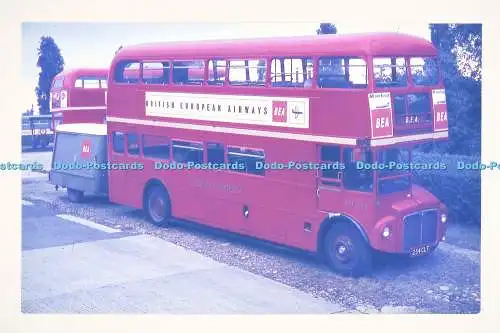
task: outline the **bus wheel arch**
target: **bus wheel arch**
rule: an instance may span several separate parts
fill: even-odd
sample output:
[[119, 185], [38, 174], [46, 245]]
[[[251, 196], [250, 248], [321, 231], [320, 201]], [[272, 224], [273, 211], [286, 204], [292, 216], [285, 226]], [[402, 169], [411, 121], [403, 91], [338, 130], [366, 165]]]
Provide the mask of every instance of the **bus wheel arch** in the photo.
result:
[[367, 235], [359, 223], [350, 217], [345, 215], [340, 215], [327, 218], [321, 223], [317, 238], [317, 253], [329, 266], [342, 275], [359, 276], [366, 274], [371, 270], [372, 264], [372, 249]]
[[161, 226], [166, 225], [168, 221], [171, 216], [171, 201], [169, 193], [166, 187], [160, 180], [156, 179], [150, 179], [146, 184], [144, 188], [143, 195], [143, 209], [146, 215], [151, 222], [156, 225]]

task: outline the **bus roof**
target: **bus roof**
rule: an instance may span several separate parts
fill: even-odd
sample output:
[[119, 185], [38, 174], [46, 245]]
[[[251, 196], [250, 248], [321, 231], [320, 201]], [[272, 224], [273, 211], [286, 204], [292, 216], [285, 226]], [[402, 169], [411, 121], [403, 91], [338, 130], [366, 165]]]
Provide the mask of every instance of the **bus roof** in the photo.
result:
[[77, 134], [81, 134], [96, 135], [103, 136], [107, 135], [107, 124], [87, 123], [73, 123], [71, 124], [61, 124], [56, 127], [56, 132], [72, 133]]
[[93, 76], [91, 75], [107, 76], [108, 74], [109, 69], [107, 68], [70, 68], [72, 69], [68, 69], [64, 70], [56, 75], [56, 77], [60, 77], [62, 76], [66, 78], [72, 78], [76, 79], [77, 77], [86, 75]]
[[400, 33], [386, 32], [384, 33], [350, 34], [328, 35], [317, 35], [290, 37], [281, 37], [250, 39], [216, 40], [169, 42], [142, 44], [124, 47], [116, 54], [115, 59], [153, 59], [158, 57], [165, 58], [179, 58], [186, 57], [190, 59], [198, 57], [241, 57], [258, 56], [262, 57], [283, 55], [290, 56], [335, 55], [358, 56], [433, 56], [437, 55], [437, 51], [431, 42], [423, 38]]

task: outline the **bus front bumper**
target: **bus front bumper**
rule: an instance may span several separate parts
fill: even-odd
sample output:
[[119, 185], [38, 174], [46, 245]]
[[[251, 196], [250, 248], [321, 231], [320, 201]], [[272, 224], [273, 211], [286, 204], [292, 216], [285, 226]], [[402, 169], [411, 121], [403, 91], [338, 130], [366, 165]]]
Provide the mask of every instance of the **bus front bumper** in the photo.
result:
[[428, 209], [411, 213], [401, 218], [389, 217], [385, 217], [377, 222], [373, 231], [370, 236], [370, 241], [371, 245], [374, 249], [382, 252], [402, 254], [412, 257], [424, 256], [433, 251], [444, 238], [447, 226], [447, 213], [439, 209]]

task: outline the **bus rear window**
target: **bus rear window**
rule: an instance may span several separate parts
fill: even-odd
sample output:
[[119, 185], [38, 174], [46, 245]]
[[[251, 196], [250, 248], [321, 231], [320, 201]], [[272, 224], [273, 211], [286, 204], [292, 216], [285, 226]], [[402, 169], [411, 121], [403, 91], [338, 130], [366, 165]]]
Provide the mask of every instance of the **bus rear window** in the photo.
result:
[[410, 60], [410, 64], [412, 80], [415, 85], [422, 86], [436, 85], [438, 82], [438, 66], [436, 58], [426, 57], [412, 57]]
[[322, 57], [319, 59], [318, 78], [318, 86], [321, 88], [367, 88], [367, 66], [364, 59], [353, 57]]
[[406, 62], [404, 57], [377, 57], [373, 59], [373, 66], [375, 83], [376, 87], [402, 87], [407, 85], [408, 78], [407, 73], [407, 67]]
[[105, 78], [99, 77], [87, 76], [83, 76], [78, 78], [75, 82], [74, 86], [77, 88], [94, 89], [105, 88], [105, 85], [103, 88], [102, 83], [103, 79], [105, 82]]

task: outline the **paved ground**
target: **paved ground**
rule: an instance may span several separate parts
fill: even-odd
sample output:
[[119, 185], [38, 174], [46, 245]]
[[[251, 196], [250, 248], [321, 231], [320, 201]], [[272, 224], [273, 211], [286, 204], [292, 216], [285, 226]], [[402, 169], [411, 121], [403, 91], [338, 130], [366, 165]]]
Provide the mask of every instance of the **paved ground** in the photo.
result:
[[[22, 163], [31, 163], [36, 162], [42, 164], [43, 168], [42, 172], [46, 172], [50, 171], [51, 167], [52, 154], [51, 147], [48, 147], [44, 149], [35, 149], [37, 150], [29, 149], [25, 149], [28, 151], [23, 152], [22, 157]], [[30, 173], [24, 173], [22, 177], [30, 177]]]
[[[187, 222], [175, 221], [169, 228], [158, 228], [146, 222], [140, 211], [112, 204], [100, 198], [88, 198], [84, 203], [76, 204], [68, 202], [65, 191], [56, 192], [53, 186], [47, 183], [47, 174], [23, 179], [23, 198], [56, 214], [65, 214], [80, 217], [94, 221], [101, 225], [126, 231], [126, 236], [110, 239], [86, 242], [76, 247], [80, 254], [76, 259], [84, 263], [96, 247], [112, 248], [114, 244], [138, 239], [139, 244], [152, 236], [198, 254], [215, 264], [239, 269], [255, 276], [271, 280], [307, 295], [321, 299], [334, 306], [339, 305], [351, 312], [374, 313], [386, 312], [427, 313], [478, 313], [480, 309], [480, 236], [479, 229], [451, 226], [446, 240], [430, 257], [412, 261], [391, 257], [380, 258], [372, 276], [356, 279], [346, 278], [333, 273], [323, 264], [300, 252], [268, 245], [242, 237], [215, 231]], [[163, 267], [161, 261], [166, 259], [157, 253], [168, 251], [156, 251], [145, 246], [139, 250], [156, 257], [155, 267]], [[167, 288], [153, 277], [144, 284], [146, 289]], [[128, 300], [135, 298], [141, 300], [134, 292], [134, 285], [123, 282], [122, 288], [129, 286]], [[71, 298], [81, 303], [86, 297], [73, 291]], [[99, 272], [96, 284], [104, 279]], [[101, 297], [112, 298], [113, 291]], [[120, 305], [107, 305], [115, 311]], [[63, 255], [64, 250], [50, 252]], [[130, 262], [136, 264], [137, 259], [129, 258]], [[104, 287], [94, 287], [106, 293]], [[47, 160], [47, 156], [42, 154], [39, 158]], [[143, 311], [155, 311], [154, 307]], [[105, 265], [103, 269], [112, 269]]]
[[297, 313], [335, 313], [345, 311], [341, 306], [315, 297], [291, 287], [211, 259], [192, 251], [156, 237], [125, 232], [67, 214], [57, 214], [51, 209], [24, 199], [23, 203], [22, 238], [22, 311], [33, 313], [160, 313], [183, 314], [252, 314]]

